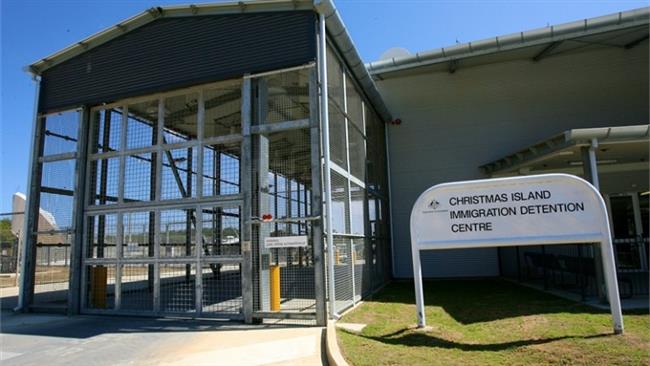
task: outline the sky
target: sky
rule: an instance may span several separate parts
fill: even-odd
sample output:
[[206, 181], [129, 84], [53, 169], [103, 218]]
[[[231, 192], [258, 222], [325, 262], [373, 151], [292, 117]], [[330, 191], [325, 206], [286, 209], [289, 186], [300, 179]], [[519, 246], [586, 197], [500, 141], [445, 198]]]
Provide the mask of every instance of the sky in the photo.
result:
[[[25, 66], [153, 6], [191, 3], [190, 0], [173, 1], [165, 0], [116, 0], [108, 1], [86, 0], [0, 0], [0, 59], [1, 63], [0, 138], [0, 212], [11, 212], [11, 197], [14, 192], [24, 192], [26, 186], [31, 128], [33, 123], [35, 88], [30, 75], [23, 71]], [[551, 25], [618, 12], [650, 5], [650, 1], [502, 1], [450, 1], [420, 0], [391, 1], [385, 0], [340, 0], [335, 3], [363, 60], [367, 62], [378, 60], [384, 51], [393, 47], [404, 47], [412, 53]]]

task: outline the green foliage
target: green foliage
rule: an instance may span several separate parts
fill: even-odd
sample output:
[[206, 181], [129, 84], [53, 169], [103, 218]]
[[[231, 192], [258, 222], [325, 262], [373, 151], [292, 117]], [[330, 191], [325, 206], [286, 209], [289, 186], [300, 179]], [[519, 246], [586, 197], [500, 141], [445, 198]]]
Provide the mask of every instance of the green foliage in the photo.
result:
[[17, 242], [18, 239], [16, 235], [14, 235], [11, 231], [11, 220], [7, 219], [3, 219], [1, 220], [0, 221], [0, 242], [4, 244], [7, 243], [13, 243]]

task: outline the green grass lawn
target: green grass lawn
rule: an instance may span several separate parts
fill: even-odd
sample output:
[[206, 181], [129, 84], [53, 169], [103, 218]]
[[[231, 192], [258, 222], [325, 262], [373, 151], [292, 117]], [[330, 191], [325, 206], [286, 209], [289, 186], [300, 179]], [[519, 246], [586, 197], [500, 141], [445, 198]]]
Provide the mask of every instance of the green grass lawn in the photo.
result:
[[368, 365], [619, 365], [650, 365], [650, 316], [647, 311], [626, 312], [624, 316], [625, 330], [624, 335], [613, 335], [610, 314], [593, 308], [503, 280], [502, 279], [426, 281], [424, 285], [427, 323], [431, 328], [426, 331], [415, 329], [416, 318], [414, 290], [412, 282], [393, 283], [342, 318], [340, 322], [368, 324], [360, 335], [338, 329], [337, 333], [340, 345], [346, 359], [355, 366]]

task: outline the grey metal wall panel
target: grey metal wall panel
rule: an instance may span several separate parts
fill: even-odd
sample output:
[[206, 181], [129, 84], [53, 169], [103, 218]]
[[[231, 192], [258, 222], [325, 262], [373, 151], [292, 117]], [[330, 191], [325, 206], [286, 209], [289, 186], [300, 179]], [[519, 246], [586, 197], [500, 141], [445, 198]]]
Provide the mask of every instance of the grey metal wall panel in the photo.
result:
[[41, 94], [39, 110], [43, 111], [81, 104], [95, 104], [138, 95], [241, 76], [246, 73], [260, 72], [307, 63], [316, 59], [315, 16], [311, 11], [283, 12], [163, 18], [157, 20], [43, 72]]
[[[453, 75], [447, 72], [427, 73], [423, 72], [388, 78], [378, 82], [379, 89], [394, 117], [402, 119], [403, 124], [389, 126], [394, 241], [397, 278], [412, 277], [409, 229], [409, 218], [412, 205], [420, 193], [436, 183], [483, 178], [479, 166], [571, 128], [600, 127], [649, 123], [648, 63], [648, 43], [629, 50], [608, 48], [587, 52], [554, 56], [535, 63], [528, 59], [467, 68], [460, 67]], [[428, 253], [423, 256], [423, 274], [428, 277], [498, 275], [497, 249], [467, 250], [454, 253], [444, 251]], [[605, 190], [610, 179], [601, 179]]]

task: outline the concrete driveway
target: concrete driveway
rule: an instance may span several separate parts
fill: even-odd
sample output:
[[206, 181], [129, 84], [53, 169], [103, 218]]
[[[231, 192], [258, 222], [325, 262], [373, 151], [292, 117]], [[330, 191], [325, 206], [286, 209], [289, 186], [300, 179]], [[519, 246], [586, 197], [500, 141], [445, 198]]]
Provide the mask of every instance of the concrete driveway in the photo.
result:
[[323, 328], [315, 327], [292, 327], [272, 325], [259, 325], [252, 326], [236, 323], [201, 320], [188, 320], [98, 316], [77, 316], [73, 317], [39, 314], [15, 314], [9, 311], [2, 311], [0, 321], [0, 363], [4, 366], [15, 365], [66, 366], [109, 365], [322, 365], [327, 363], [322, 356]]

